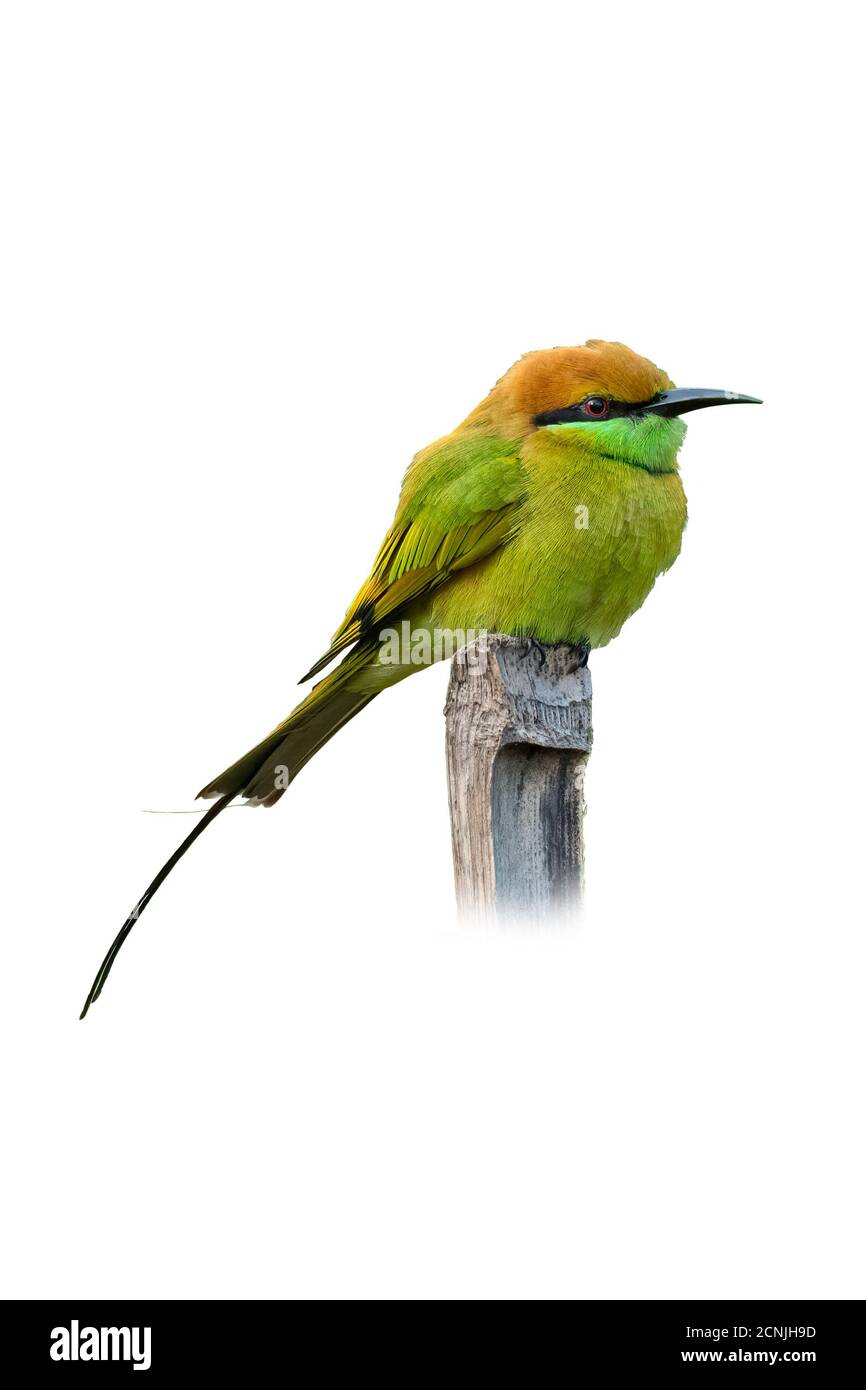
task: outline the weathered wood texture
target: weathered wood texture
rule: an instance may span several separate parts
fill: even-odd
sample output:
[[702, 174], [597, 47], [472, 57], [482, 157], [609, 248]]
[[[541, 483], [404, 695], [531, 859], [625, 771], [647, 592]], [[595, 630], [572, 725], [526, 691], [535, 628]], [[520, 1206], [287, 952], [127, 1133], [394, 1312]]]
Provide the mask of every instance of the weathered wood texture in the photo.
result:
[[449, 792], [456, 889], [459, 908], [465, 913], [540, 918], [578, 903], [583, 883], [583, 776], [591, 745], [591, 680], [576, 648], [546, 646], [531, 640], [490, 634], [454, 657], [445, 712]]

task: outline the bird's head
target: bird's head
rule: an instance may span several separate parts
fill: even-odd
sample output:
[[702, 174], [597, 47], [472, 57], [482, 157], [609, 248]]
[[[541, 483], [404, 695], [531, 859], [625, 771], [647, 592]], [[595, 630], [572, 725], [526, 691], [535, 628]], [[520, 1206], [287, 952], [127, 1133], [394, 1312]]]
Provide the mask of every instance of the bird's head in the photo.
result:
[[686, 432], [681, 415], [704, 407], [737, 403], [760, 403], [755, 398], [723, 390], [676, 389], [665, 371], [620, 343], [591, 340], [584, 345], [528, 353], [508, 371], [469, 421], [484, 423], [513, 438], [536, 435], [552, 443], [577, 447], [603, 458], [616, 460], [654, 472], [669, 472], [677, 467], [677, 454]]

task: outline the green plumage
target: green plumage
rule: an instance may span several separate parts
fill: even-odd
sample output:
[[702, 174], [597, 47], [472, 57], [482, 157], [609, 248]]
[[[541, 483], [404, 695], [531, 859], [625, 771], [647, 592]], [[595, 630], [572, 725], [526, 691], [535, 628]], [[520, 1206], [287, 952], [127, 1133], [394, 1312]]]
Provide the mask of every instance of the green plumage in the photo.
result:
[[[677, 392], [664, 372], [621, 344], [591, 341], [584, 346], [529, 354], [514, 366], [459, 428], [418, 454], [407, 471], [396, 513], [370, 573], [324, 655], [307, 675], [316, 675], [343, 652], [342, 660], [273, 732], [209, 783], [199, 795], [219, 798], [206, 823], [236, 796], [271, 806], [319, 749], [380, 692], [455, 648], [447, 638], [488, 631], [589, 648], [609, 643], [678, 555], [687, 511], [676, 458], [686, 430], [678, 415], [697, 406], [749, 399], [720, 392]], [[204, 826], [200, 824], [160, 872], [122, 928], [95, 979], [84, 1013], [100, 992], [118, 950], [144, 906]], [[399, 627], [412, 641], [394, 657], [391, 638]]]
[[[263, 743], [201, 791], [204, 797], [232, 792], [271, 805], [318, 748], [376, 694], [428, 664], [414, 649], [411, 662], [395, 663], [381, 642], [383, 632], [407, 621], [412, 633], [429, 632], [428, 651], [435, 652], [434, 634], [483, 630], [589, 647], [600, 647], [612, 639], [678, 554], [686, 518], [685, 497], [676, 467], [676, 452], [685, 432], [679, 420], [647, 420], [632, 430], [624, 446], [619, 423], [554, 427], [514, 441], [490, 433], [483, 424], [470, 425], [418, 455], [407, 473], [394, 524], [380, 549], [369, 580], [358, 594], [327, 652], [308, 674], [315, 674], [350, 644], [355, 649]], [[289, 779], [275, 771], [288, 767]]]

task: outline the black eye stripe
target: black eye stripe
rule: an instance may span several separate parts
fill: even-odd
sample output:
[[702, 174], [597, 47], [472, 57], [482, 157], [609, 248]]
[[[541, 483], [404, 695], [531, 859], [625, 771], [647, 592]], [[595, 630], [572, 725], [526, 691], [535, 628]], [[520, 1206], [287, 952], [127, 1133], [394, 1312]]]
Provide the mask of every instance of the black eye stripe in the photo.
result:
[[[638, 415], [657, 398], [650, 401], [635, 403], [622, 402], [611, 399], [593, 396], [569, 406], [537, 414], [532, 421], [538, 427], [563, 423], [599, 423], [614, 418], [621, 418], [631, 415]], [[604, 399], [609, 408], [604, 414], [592, 414], [585, 409], [587, 402]]]

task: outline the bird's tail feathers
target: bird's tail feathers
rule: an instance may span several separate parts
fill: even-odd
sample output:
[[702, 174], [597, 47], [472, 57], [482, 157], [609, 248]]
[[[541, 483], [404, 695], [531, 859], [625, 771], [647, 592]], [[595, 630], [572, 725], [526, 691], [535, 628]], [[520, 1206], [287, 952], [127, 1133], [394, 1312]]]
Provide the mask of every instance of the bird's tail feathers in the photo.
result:
[[287, 719], [262, 741], [207, 785], [198, 795], [203, 798], [218, 798], [158, 873], [125, 921], [99, 968], [81, 1013], [82, 1019], [100, 994], [119, 951], [144, 909], [175, 866], [205, 829], [238, 796], [254, 804], [273, 805], [300, 770], [324, 744], [375, 696], [377, 689], [351, 689], [351, 678], [370, 662], [372, 650], [366, 646], [356, 649], [331, 673], [315, 686], [308, 696]]
[[352, 680], [370, 661], [372, 650], [367, 644], [355, 650], [332, 672], [316, 685], [302, 703], [261, 742], [222, 772], [198, 793], [199, 798], [209, 799], [230, 793], [253, 803], [269, 806], [275, 803], [298, 773], [321, 747], [374, 697], [376, 690], [352, 688]]

